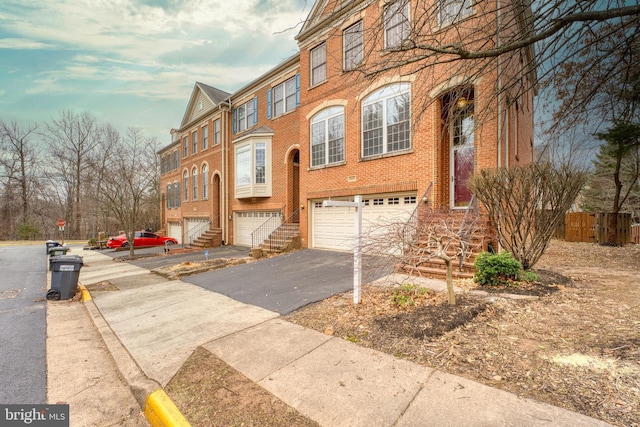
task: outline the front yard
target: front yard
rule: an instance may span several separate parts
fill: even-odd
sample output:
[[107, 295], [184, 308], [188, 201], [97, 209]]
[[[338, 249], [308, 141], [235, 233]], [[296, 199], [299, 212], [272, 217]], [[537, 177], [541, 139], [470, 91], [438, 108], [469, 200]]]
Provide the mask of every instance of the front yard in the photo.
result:
[[369, 285], [363, 289], [362, 303], [354, 307], [350, 294], [339, 295], [306, 307], [284, 318], [289, 321], [409, 360], [506, 390], [519, 395], [562, 407], [621, 426], [640, 426], [640, 246], [608, 247], [591, 244], [553, 241], [535, 268], [540, 272], [540, 283], [520, 292], [540, 296], [536, 299], [522, 299], [491, 294], [478, 296], [468, 292], [476, 287], [471, 281], [457, 283], [467, 292], [458, 296], [458, 305], [449, 306], [443, 293], [425, 292], [410, 286], [392, 288]]

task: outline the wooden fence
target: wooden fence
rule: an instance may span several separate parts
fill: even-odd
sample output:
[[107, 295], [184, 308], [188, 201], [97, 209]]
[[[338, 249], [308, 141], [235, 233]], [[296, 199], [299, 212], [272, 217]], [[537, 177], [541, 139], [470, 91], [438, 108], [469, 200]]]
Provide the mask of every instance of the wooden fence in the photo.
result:
[[636, 244], [640, 244], [640, 224], [636, 224], [631, 226], [631, 242]]
[[[558, 226], [553, 237], [572, 242], [604, 243], [609, 241], [609, 234], [614, 232], [612, 229], [613, 219], [613, 215], [609, 213], [603, 213], [593, 214], [585, 212], [573, 212], [565, 214], [565, 221]], [[631, 215], [622, 213], [617, 216], [617, 226], [615, 231], [616, 241], [619, 244], [627, 244], [632, 242], [640, 244], [640, 225], [631, 226]]]
[[604, 243], [609, 242], [610, 233], [616, 237], [612, 243], [617, 244], [627, 244], [631, 242], [631, 214], [627, 213], [620, 213], [617, 217], [617, 227], [613, 229], [614, 218], [613, 214], [607, 213], [599, 213], [596, 218], [597, 228], [596, 226], [598, 243]]

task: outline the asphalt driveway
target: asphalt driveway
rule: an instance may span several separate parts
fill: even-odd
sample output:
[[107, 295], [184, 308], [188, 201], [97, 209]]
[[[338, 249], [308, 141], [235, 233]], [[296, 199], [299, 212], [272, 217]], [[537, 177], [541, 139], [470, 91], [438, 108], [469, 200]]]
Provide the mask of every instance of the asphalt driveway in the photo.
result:
[[336, 294], [351, 290], [353, 286], [353, 254], [349, 253], [304, 249], [265, 259], [183, 278], [181, 280], [230, 297], [241, 302], [261, 307], [284, 315], [308, 304], [322, 300]]

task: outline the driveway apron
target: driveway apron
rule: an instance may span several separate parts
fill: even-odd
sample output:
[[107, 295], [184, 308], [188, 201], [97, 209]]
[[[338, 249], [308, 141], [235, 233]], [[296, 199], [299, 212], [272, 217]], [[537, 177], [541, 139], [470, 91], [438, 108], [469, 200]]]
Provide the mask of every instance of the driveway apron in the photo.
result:
[[261, 307], [284, 315], [306, 305], [349, 290], [353, 288], [353, 255], [349, 253], [305, 249], [240, 265], [183, 278], [184, 281], [227, 296], [241, 302]]

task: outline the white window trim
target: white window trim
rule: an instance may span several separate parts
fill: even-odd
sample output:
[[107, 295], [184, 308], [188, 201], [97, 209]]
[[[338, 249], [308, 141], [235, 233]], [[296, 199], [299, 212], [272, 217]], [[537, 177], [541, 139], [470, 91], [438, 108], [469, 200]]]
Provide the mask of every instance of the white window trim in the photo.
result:
[[[473, 14], [473, 0], [438, 0], [438, 9], [437, 13], [438, 25], [440, 27], [445, 27], [460, 21]], [[459, 10], [456, 6], [456, 13], [444, 15], [445, 7], [453, 7], [459, 4], [460, 6]]]
[[[361, 20], [351, 25], [343, 31], [343, 70], [348, 71], [353, 70], [357, 67], [364, 62], [364, 48], [363, 21]], [[346, 35], [351, 32], [360, 34], [360, 42], [359, 46], [360, 50], [359, 52], [361, 57], [359, 62], [348, 65], [347, 62], [348, 57], [347, 50]], [[359, 27], [359, 31], [353, 31], [358, 25]], [[356, 48], [351, 48], [350, 52], [354, 52]]]
[[[413, 135], [411, 130], [412, 110], [411, 84], [406, 82], [400, 82], [379, 88], [366, 96], [363, 100], [361, 106], [360, 155], [362, 159], [373, 159], [382, 156], [405, 152], [411, 150], [413, 146]], [[410, 127], [409, 134], [409, 147], [398, 150], [388, 151], [388, 139], [387, 130], [388, 126], [387, 119], [388, 114], [386, 101], [390, 99], [403, 94], [409, 94], [409, 123]], [[375, 154], [364, 156], [364, 134], [365, 130], [364, 115], [364, 110], [366, 106], [373, 104], [382, 100], [383, 109], [382, 112], [383, 116], [382, 139], [382, 152]], [[388, 90], [392, 93], [381, 96], [375, 96], [383, 93]], [[400, 90], [393, 90], [394, 86], [400, 88]]]
[[[333, 106], [320, 111], [312, 117], [309, 124], [310, 128], [310, 135], [311, 137], [309, 142], [310, 150], [310, 168], [320, 168], [333, 165], [343, 164], [345, 161], [345, 145], [346, 123], [344, 107], [340, 106]], [[329, 132], [328, 125], [329, 119], [334, 118], [339, 116], [343, 116], [342, 154], [342, 159], [332, 162], [329, 161]], [[323, 143], [325, 150], [324, 160], [322, 163], [314, 165], [313, 162], [313, 133], [312, 131], [313, 125], [320, 122], [324, 123], [325, 131], [325, 138]], [[320, 117], [324, 115], [327, 117]]]
[[204, 125], [201, 127], [202, 139], [202, 150], [204, 150], [208, 149], [209, 145], [209, 138], [208, 125]]
[[215, 146], [220, 144], [221, 140], [221, 119], [217, 119], [213, 121], [213, 145]]
[[198, 170], [197, 166], [193, 166], [191, 174], [192, 180], [192, 200], [197, 202], [198, 198]]
[[[234, 142], [234, 169], [236, 176], [234, 181], [235, 195], [236, 199], [259, 197], [271, 197], [272, 193], [272, 144], [271, 137], [257, 136], [251, 135]], [[249, 183], [245, 184], [238, 184], [238, 166], [237, 161], [238, 157], [237, 153], [241, 150], [245, 151], [248, 148], [251, 154], [249, 168], [251, 174]], [[265, 183], [256, 183], [256, 152], [260, 144], [264, 144], [265, 154]]]
[[[327, 49], [326, 42], [324, 42], [310, 50], [310, 78], [311, 86], [315, 86], [327, 80]], [[321, 48], [325, 49], [324, 50], [324, 61], [319, 64], [314, 64], [313, 57], [313, 52]], [[324, 79], [316, 81], [314, 79], [314, 70], [318, 69], [323, 66], [324, 68]]]
[[[393, 49], [401, 47], [403, 42], [410, 36], [411, 30], [411, 22], [409, 2], [408, 0], [397, 0], [396, 2], [390, 3], [387, 5], [383, 13], [383, 18], [384, 48], [387, 49]], [[390, 20], [398, 13], [406, 14], [406, 22], [409, 27], [407, 35], [397, 44], [393, 45], [389, 45], [389, 41], [387, 37], [387, 25]], [[394, 7], [400, 3], [404, 3], [403, 8], [405, 10], [398, 9], [398, 11], [393, 15], [389, 19], [385, 16], [388, 9]]]

